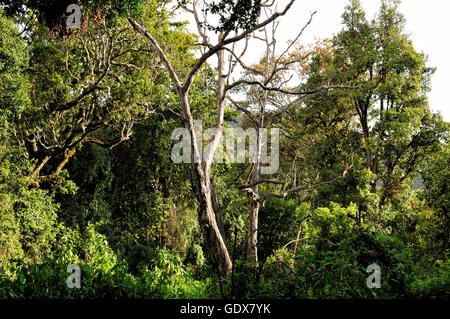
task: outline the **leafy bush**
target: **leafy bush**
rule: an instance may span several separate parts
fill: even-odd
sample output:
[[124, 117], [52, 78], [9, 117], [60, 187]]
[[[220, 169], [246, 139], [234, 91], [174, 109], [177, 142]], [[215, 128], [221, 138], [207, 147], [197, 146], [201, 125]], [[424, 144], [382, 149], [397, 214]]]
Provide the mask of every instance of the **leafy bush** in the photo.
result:
[[[200, 281], [194, 280], [192, 276], [183, 265], [178, 255], [164, 248], [156, 249], [154, 257], [151, 262], [151, 266], [141, 265], [138, 274], [134, 275], [129, 272], [127, 263], [117, 257], [108, 245], [105, 237], [96, 232], [93, 225], [89, 225], [85, 234], [79, 238], [79, 233], [68, 231], [61, 237], [56, 252], [38, 263], [28, 264], [18, 260], [10, 264], [10, 270], [14, 275], [14, 279], [3, 275], [0, 279], [0, 298], [205, 298], [212, 292], [209, 280]], [[81, 270], [81, 288], [68, 289], [66, 281], [70, 275], [67, 271], [67, 267], [72, 264], [78, 264]]]
[[450, 296], [450, 258], [450, 251], [447, 251], [443, 260], [437, 260], [432, 270], [432, 273], [427, 275], [420, 279], [416, 279], [412, 284], [412, 291], [414, 296], [418, 298], [444, 298], [448, 299]]
[[[235, 262], [235, 266], [239, 270], [234, 279], [239, 288], [233, 291], [237, 297], [266, 298], [385, 298], [410, 296], [409, 285], [412, 280], [411, 254], [402, 241], [389, 235], [372, 233], [366, 227], [361, 229], [350, 216], [356, 216], [356, 206], [352, 204], [347, 207], [343, 207], [335, 203], [331, 203], [329, 207], [316, 208], [307, 222], [301, 226], [302, 239], [299, 243], [299, 249], [295, 252], [287, 246], [282, 246], [274, 251], [264, 262], [254, 276], [248, 276], [250, 270]], [[381, 281], [382, 285], [380, 289], [368, 289], [366, 282], [369, 274], [365, 268], [374, 263], [381, 267]]]
[[3, 151], [0, 144], [0, 271], [4, 271], [8, 273], [8, 264], [10, 259], [21, 259], [25, 262], [38, 262], [49, 254], [58, 233], [58, 225], [56, 212], [58, 208], [58, 204], [54, 202], [52, 196], [46, 191], [32, 187], [30, 180], [25, 176], [25, 172], [20, 169], [17, 163], [23, 164], [22, 169], [29, 167], [29, 163], [23, 156], [17, 155], [21, 153], [15, 150]]

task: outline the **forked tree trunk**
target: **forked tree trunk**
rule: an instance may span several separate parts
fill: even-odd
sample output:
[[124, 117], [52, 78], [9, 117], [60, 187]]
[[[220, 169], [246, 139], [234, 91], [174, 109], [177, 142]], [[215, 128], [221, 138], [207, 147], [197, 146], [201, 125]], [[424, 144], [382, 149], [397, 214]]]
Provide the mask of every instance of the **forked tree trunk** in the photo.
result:
[[200, 227], [204, 238], [209, 257], [212, 263], [217, 266], [218, 270], [221, 275], [226, 275], [232, 268], [232, 262], [226, 245], [223, 228], [219, 227], [218, 218], [215, 212], [215, 206], [218, 210], [218, 204], [216, 198], [212, 199], [215, 194], [211, 181], [210, 166], [201, 155], [202, 149], [197, 146], [202, 144], [197, 142], [198, 132], [195, 132], [193, 121], [190, 111], [189, 101], [186, 93], [180, 90], [179, 93], [181, 103], [186, 127], [190, 133], [191, 139], [191, 161], [194, 168], [194, 188], [199, 204], [198, 215]]

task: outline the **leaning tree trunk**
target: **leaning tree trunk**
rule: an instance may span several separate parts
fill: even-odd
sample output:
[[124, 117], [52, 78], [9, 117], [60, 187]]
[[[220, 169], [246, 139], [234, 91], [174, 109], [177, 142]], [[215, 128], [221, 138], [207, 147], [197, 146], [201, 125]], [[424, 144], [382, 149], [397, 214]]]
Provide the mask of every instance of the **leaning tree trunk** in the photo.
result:
[[209, 258], [213, 264], [217, 266], [218, 270], [221, 275], [226, 275], [232, 268], [232, 262], [226, 244], [223, 229], [219, 227], [220, 223], [218, 223], [215, 208], [219, 205], [214, 197], [215, 193], [211, 181], [210, 166], [201, 155], [202, 150], [201, 143], [197, 143], [197, 132], [195, 132], [193, 121], [190, 111], [189, 102], [185, 92], [179, 92], [186, 126], [191, 136], [191, 160], [194, 172], [194, 189], [199, 203], [198, 214], [200, 227], [205, 241], [205, 245], [208, 252]]
[[213, 203], [213, 192], [210, 177], [205, 175], [200, 164], [196, 164], [195, 176], [196, 190], [199, 206], [198, 214], [200, 227], [204, 237], [205, 243], [211, 262], [216, 265], [220, 274], [225, 276], [232, 268], [232, 264], [226, 244], [224, 235], [219, 226]]

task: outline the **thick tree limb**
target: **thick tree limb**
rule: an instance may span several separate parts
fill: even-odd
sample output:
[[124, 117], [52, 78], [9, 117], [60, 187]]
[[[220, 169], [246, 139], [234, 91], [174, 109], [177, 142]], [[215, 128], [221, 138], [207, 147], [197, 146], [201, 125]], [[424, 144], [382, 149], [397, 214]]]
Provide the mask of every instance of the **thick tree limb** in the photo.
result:
[[178, 91], [182, 86], [174, 69], [172, 65], [162, 49], [161, 48], [158, 43], [148, 31], [147, 29], [140, 25], [132, 19], [128, 17], [128, 20], [131, 24], [134, 29], [141, 34], [150, 41], [152, 46], [165, 66], [174, 85], [176, 86]]

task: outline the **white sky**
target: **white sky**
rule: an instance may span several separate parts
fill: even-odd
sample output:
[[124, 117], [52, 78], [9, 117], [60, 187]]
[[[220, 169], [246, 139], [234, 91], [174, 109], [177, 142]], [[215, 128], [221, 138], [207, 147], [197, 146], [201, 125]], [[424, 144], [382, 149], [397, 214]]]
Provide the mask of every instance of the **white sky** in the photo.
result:
[[[399, 10], [406, 17], [406, 30], [410, 35], [416, 50], [421, 51], [428, 55], [428, 65], [438, 69], [432, 77], [432, 90], [428, 95], [431, 109], [440, 112], [446, 121], [450, 121], [450, 103], [447, 99], [447, 90], [450, 90], [447, 86], [447, 77], [450, 73], [450, 49], [448, 33], [450, 29], [450, 0], [403, 0]], [[293, 39], [308, 20], [311, 12], [318, 11], [311, 24], [300, 38], [299, 43], [306, 46], [317, 39], [330, 38], [342, 29], [341, 16], [349, 0], [297, 0], [286, 16], [281, 17], [277, 35], [278, 48], [282, 50], [282, 44]], [[368, 19], [372, 19], [379, 10], [380, 0], [361, 0]], [[249, 47], [249, 51], [244, 60], [248, 63], [260, 57], [265, 49], [256, 42]], [[277, 0], [279, 11], [289, 0]]]

